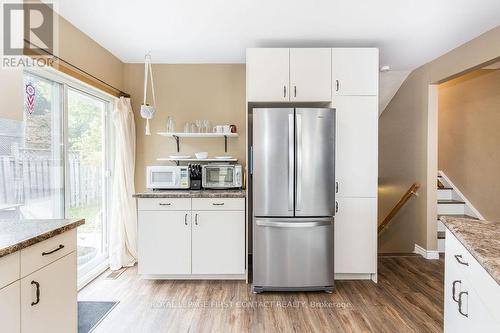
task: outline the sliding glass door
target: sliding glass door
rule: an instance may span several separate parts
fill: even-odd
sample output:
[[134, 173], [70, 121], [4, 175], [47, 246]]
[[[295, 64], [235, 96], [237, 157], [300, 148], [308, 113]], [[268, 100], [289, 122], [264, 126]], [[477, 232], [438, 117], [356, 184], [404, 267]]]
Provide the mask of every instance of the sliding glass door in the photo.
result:
[[107, 102], [93, 95], [83, 91], [68, 87], [67, 92], [67, 161], [66, 165], [67, 183], [66, 200], [67, 216], [73, 218], [85, 218], [86, 223], [78, 229], [78, 256], [79, 276], [86, 276], [100, 266], [107, 258], [107, 198], [108, 188], [106, 178], [106, 173], [108, 161], [107, 156]]
[[63, 85], [59, 83], [29, 74], [24, 74], [25, 103], [23, 113], [9, 118], [0, 117], [0, 218], [42, 219], [63, 218], [65, 210], [64, 203], [64, 161], [63, 138]]
[[109, 139], [111, 130], [108, 119], [114, 103], [113, 98], [54, 71], [24, 72], [24, 114], [6, 119], [0, 116], [0, 218], [40, 219], [61, 218], [84, 218], [87, 222], [77, 230], [78, 279], [80, 286], [89, 281], [107, 267], [108, 251], [108, 206], [110, 187], [110, 150]]

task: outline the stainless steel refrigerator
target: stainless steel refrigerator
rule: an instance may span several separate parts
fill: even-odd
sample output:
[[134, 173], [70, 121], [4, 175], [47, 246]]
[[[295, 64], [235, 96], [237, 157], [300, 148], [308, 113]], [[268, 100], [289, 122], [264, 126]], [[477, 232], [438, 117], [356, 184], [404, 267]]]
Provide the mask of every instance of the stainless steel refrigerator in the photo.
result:
[[252, 151], [253, 235], [253, 291], [257, 293], [266, 290], [323, 290], [332, 292], [334, 284], [334, 249], [335, 179], [335, 110], [328, 108], [253, 108]]

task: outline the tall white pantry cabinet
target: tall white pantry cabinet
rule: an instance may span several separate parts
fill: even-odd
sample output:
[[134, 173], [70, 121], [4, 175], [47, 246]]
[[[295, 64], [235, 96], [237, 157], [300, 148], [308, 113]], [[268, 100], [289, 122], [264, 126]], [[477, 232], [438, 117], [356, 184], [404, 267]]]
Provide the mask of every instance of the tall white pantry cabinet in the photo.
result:
[[296, 102], [303, 106], [305, 102], [313, 106], [326, 104], [336, 109], [336, 202], [337, 210], [335, 218], [335, 279], [377, 279], [377, 195], [378, 173], [378, 81], [379, 53], [377, 48], [249, 48], [246, 55], [247, 101], [250, 107], [254, 105], [264, 106], [269, 105], [276, 107], [276, 102], [290, 107]]

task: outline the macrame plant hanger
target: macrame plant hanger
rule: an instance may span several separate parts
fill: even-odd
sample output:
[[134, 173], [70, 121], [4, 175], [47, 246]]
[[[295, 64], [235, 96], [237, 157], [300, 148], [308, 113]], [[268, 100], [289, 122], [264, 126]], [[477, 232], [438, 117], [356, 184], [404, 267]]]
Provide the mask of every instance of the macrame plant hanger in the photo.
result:
[[[156, 103], [153, 77], [151, 61], [151, 56], [149, 52], [145, 57], [144, 82], [144, 92], [143, 97], [144, 95], [143, 103], [141, 106], [141, 114], [142, 118], [146, 119], [145, 135], [151, 135], [150, 128], [149, 120], [152, 119], [156, 109]], [[148, 78], [148, 74], [151, 83], [151, 87], [153, 102], [152, 106], [147, 103], [147, 94]]]

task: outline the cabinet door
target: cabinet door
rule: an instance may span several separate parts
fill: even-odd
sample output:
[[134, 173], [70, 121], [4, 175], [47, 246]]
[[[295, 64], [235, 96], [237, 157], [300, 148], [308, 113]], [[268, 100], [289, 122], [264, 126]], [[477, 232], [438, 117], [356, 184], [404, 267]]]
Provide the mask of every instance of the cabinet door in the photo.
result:
[[191, 274], [191, 211], [139, 211], [138, 216], [138, 268], [139, 274]]
[[193, 274], [245, 274], [245, 216], [244, 211], [194, 211], [194, 221], [192, 231], [192, 247], [193, 251], [192, 260], [192, 264]]
[[335, 273], [376, 273], [377, 247], [376, 237], [377, 221], [377, 202], [376, 198], [337, 198], [338, 210], [335, 215], [334, 240], [334, 261]]
[[378, 95], [379, 67], [378, 49], [374, 48], [332, 48], [332, 79], [333, 95]]
[[467, 289], [468, 295], [462, 295], [462, 308], [466, 308], [461, 311], [467, 313], [468, 325], [468, 332], [500, 332], [500, 328], [499, 309], [491, 309], [486, 307], [475, 288], [477, 288], [476, 284], [468, 282]]
[[[25, 277], [21, 281], [21, 326], [23, 332], [51, 333], [56, 332], [77, 332], [77, 272], [76, 251], [65, 256]], [[37, 298], [37, 288], [39, 292]]]
[[331, 101], [331, 48], [294, 48], [290, 50], [290, 100], [299, 102], [314, 101]]
[[336, 168], [337, 196], [342, 197], [376, 197], [377, 192], [378, 174], [378, 101], [375, 96], [340, 96], [335, 98], [333, 104], [336, 110]]
[[20, 333], [20, 325], [21, 321], [20, 316], [20, 281], [16, 281], [0, 290], [0, 314], [1, 332], [8, 333]]
[[278, 102], [289, 101], [290, 92], [289, 91], [289, 48], [251, 48], [247, 50], [246, 68], [247, 82], [247, 95], [248, 101], [256, 101], [254, 102], [265, 101]]

